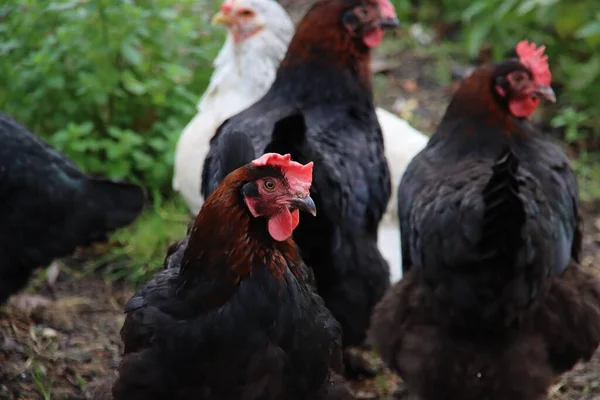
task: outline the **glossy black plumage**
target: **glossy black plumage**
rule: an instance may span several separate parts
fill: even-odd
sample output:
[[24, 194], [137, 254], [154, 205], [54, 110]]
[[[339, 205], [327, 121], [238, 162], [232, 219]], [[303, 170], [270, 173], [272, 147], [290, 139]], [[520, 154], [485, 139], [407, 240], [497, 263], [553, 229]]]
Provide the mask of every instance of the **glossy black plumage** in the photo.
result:
[[0, 210], [0, 299], [0, 303], [25, 286], [33, 269], [48, 265], [53, 259], [69, 255], [78, 246], [105, 238], [108, 232], [131, 223], [140, 213], [144, 204], [144, 193], [140, 186], [87, 176], [70, 160], [30, 132], [25, 127], [6, 115], [0, 113]]
[[387, 364], [401, 374], [410, 390], [424, 400], [443, 398], [448, 399], [528, 400], [544, 398], [546, 390], [557, 375], [571, 368], [578, 360], [591, 358], [600, 340], [600, 284], [578, 266], [582, 233], [577, 184], [564, 152], [530, 125], [528, 121], [510, 116], [506, 103], [495, 93], [497, 78], [512, 71], [528, 71], [519, 61], [511, 61], [481, 67], [461, 84], [437, 130], [423, 151], [412, 160], [403, 177], [398, 191], [404, 276], [374, 310], [371, 332], [375, 345]]
[[[321, 1], [311, 9], [299, 27], [272, 87], [258, 102], [223, 123], [211, 141], [211, 149], [206, 159], [202, 177], [202, 193], [206, 198], [219, 183], [221, 165], [216, 153], [220, 139], [242, 131], [251, 139], [257, 156], [266, 152], [290, 153], [298, 162], [314, 161], [314, 175], [311, 195], [318, 208], [317, 218], [303, 220], [293, 235], [306, 263], [314, 270], [319, 293], [344, 329], [344, 346], [361, 344], [364, 340], [371, 310], [389, 286], [389, 267], [377, 248], [377, 228], [387, 205], [391, 190], [388, 169], [384, 154], [382, 133], [374, 110], [368, 67], [368, 51], [344, 36], [341, 13], [360, 2]], [[311, 31], [311, 18], [319, 20], [326, 32]], [[325, 40], [322, 34], [333, 37]]]

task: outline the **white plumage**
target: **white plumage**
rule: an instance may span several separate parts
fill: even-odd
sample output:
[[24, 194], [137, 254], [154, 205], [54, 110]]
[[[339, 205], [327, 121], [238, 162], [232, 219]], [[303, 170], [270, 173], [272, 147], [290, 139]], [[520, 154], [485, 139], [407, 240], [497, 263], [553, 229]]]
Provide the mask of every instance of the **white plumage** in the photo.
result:
[[383, 134], [386, 158], [389, 166], [392, 185], [392, 194], [385, 213], [378, 229], [378, 247], [383, 256], [388, 262], [390, 266], [390, 277], [392, 282], [397, 282], [402, 276], [402, 264], [400, 246], [400, 233], [397, 209], [397, 188], [404, 171], [414, 156], [424, 148], [428, 140], [426, 136], [411, 126], [404, 120], [381, 108], [377, 108], [376, 112]]
[[[181, 194], [193, 214], [197, 214], [203, 202], [200, 190], [203, 163], [209, 149], [209, 142], [219, 126], [227, 119], [250, 106], [264, 95], [274, 80], [276, 71], [287, 50], [287, 46], [293, 35], [293, 23], [283, 8], [274, 2], [262, 0], [230, 0], [224, 4], [230, 4], [232, 8], [228, 13], [232, 18], [228, 25], [239, 24], [242, 31], [255, 33], [236, 43], [232, 29], [228, 30], [226, 41], [213, 63], [214, 71], [207, 89], [202, 96], [197, 106], [198, 112], [184, 129], [178, 141], [175, 152], [175, 164], [173, 182], [173, 189]], [[251, 9], [256, 13], [252, 16], [241, 16], [236, 19], [235, 13]], [[223, 16], [223, 11], [216, 15]]]
[[[227, 0], [222, 8], [221, 15], [228, 4], [231, 9], [225, 10], [232, 15], [237, 11], [252, 10], [254, 15], [228, 23], [229, 31], [226, 41], [214, 63], [215, 70], [208, 87], [198, 105], [198, 113], [184, 129], [176, 149], [173, 188], [181, 193], [192, 212], [197, 213], [203, 202], [200, 192], [201, 174], [205, 157], [209, 148], [209, 142], [219, 126], [228, 118], [244, 110], [262, 97], [273, 83], [278, 65], [285, 55], [288, 44], [294, 33], [294, 25], [282, 7], [275, 0]], [[377, 108], [376, 112], [382, 129], [385, 146], [385, 153], [390, 169], [392, 184], [392, 195], [383, 219], [379, 227], [378, 247], [389, 263], [392, 283], [398, 281], [402, 275], [400, 247], [400, 236], [397, 211], [397, 187], [404, 171], [410, 161], [427, 143], [427, 137], [409, 125], [406, 121], [383, 109]], [[235, 35], [245, 31], [256, 33], [246, 39], [235, 41]]]

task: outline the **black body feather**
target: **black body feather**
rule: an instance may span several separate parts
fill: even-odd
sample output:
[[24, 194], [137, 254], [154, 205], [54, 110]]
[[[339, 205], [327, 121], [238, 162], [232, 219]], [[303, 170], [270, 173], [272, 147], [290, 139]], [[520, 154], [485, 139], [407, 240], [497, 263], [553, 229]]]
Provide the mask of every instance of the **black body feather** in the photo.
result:
[[25, 286], [33, 269], [48, 265], [53, 259], [69, 255], [76, 247], [106, 238], [108, 233], [135, 220], [142, 210], [146, 196], [140, 186], [86, 175], [70, 160], [48, 145], [10, 117], [0, 114], [0, 204], [2, 211], [0, 215], [0, 303]]

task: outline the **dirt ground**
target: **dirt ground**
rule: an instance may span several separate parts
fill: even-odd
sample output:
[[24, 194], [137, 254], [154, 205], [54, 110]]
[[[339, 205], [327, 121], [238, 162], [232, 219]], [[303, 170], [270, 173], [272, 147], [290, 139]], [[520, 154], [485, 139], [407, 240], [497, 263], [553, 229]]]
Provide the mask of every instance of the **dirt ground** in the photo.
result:
[[[134, 291], [122, 283], [107, 282], [98, 276], [87, 276], [77, 273], [77, 260], [70, 259], [65, 261], [57, 280], [51, 287], [40, 274], [34, 282], [40, 297], [35, 304], [17, 304], [13, 301], [0, 309], [0, 399], [90, 399], [96, 386], [115, 371], [121, 352], [119, 333], [123, 320], [122, 306]], [[388, 85], [377, 97], [378, 103], [406, 117], [412, 117], [416, 126], [426, 132], [431, 132], [442, 114], [452, 91], [452, 85], [440, 86], [431, 79], [428, 69], [432, 61], [406, 52], [394, 58], [398, 65], [386, 72]], [[600, 399], [600, 351], [589, 363], [578, 366], [562, 378], [559, 384], [552, 388], [549, 398], [553, 400], [579, 400]], [[380, 367], [380, 373], [376, 378], [352, 383], [358, 399], [407, 399], [400, 379], [384, 369], [377, 358], [373, 356], [373, 363]], [[600, 207], [586, 206], [585, 266], [600, 271]]]

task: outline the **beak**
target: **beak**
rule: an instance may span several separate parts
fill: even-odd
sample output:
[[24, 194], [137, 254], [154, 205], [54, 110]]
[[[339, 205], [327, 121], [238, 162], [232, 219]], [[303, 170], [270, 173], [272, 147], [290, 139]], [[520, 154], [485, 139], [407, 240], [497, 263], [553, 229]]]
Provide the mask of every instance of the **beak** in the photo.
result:
[[395, 18], [385, 18], [381, 19], [380, 23], [380, 27], [383, 29], [388, 28], [396, 28], [400, 26], [400, 23], [398, 19], [398, 18], [393, 17]]
[[557, 102], [556, 101], [556, 97], [554, 92], [550, 86], [540, 86], [536, 89], [535, 93], [540, 96], [553, 103]]
[[290, 203], [291, 206], [300, 210], [306, 211], [314, 216], [316, 216], [317, 211], [316, 206], [313, 200], [309, 195], [304, 198], [296, 197], [291, 200]]
[[229, 15], [223, 14], [222, 12], [218, 12], [213, 16], [212, 21], [211, 21], [213, 25], [221, 24], [222, 25], [226, 25], [228, 26], [233, 24], [234, 22], [233, 18]]

